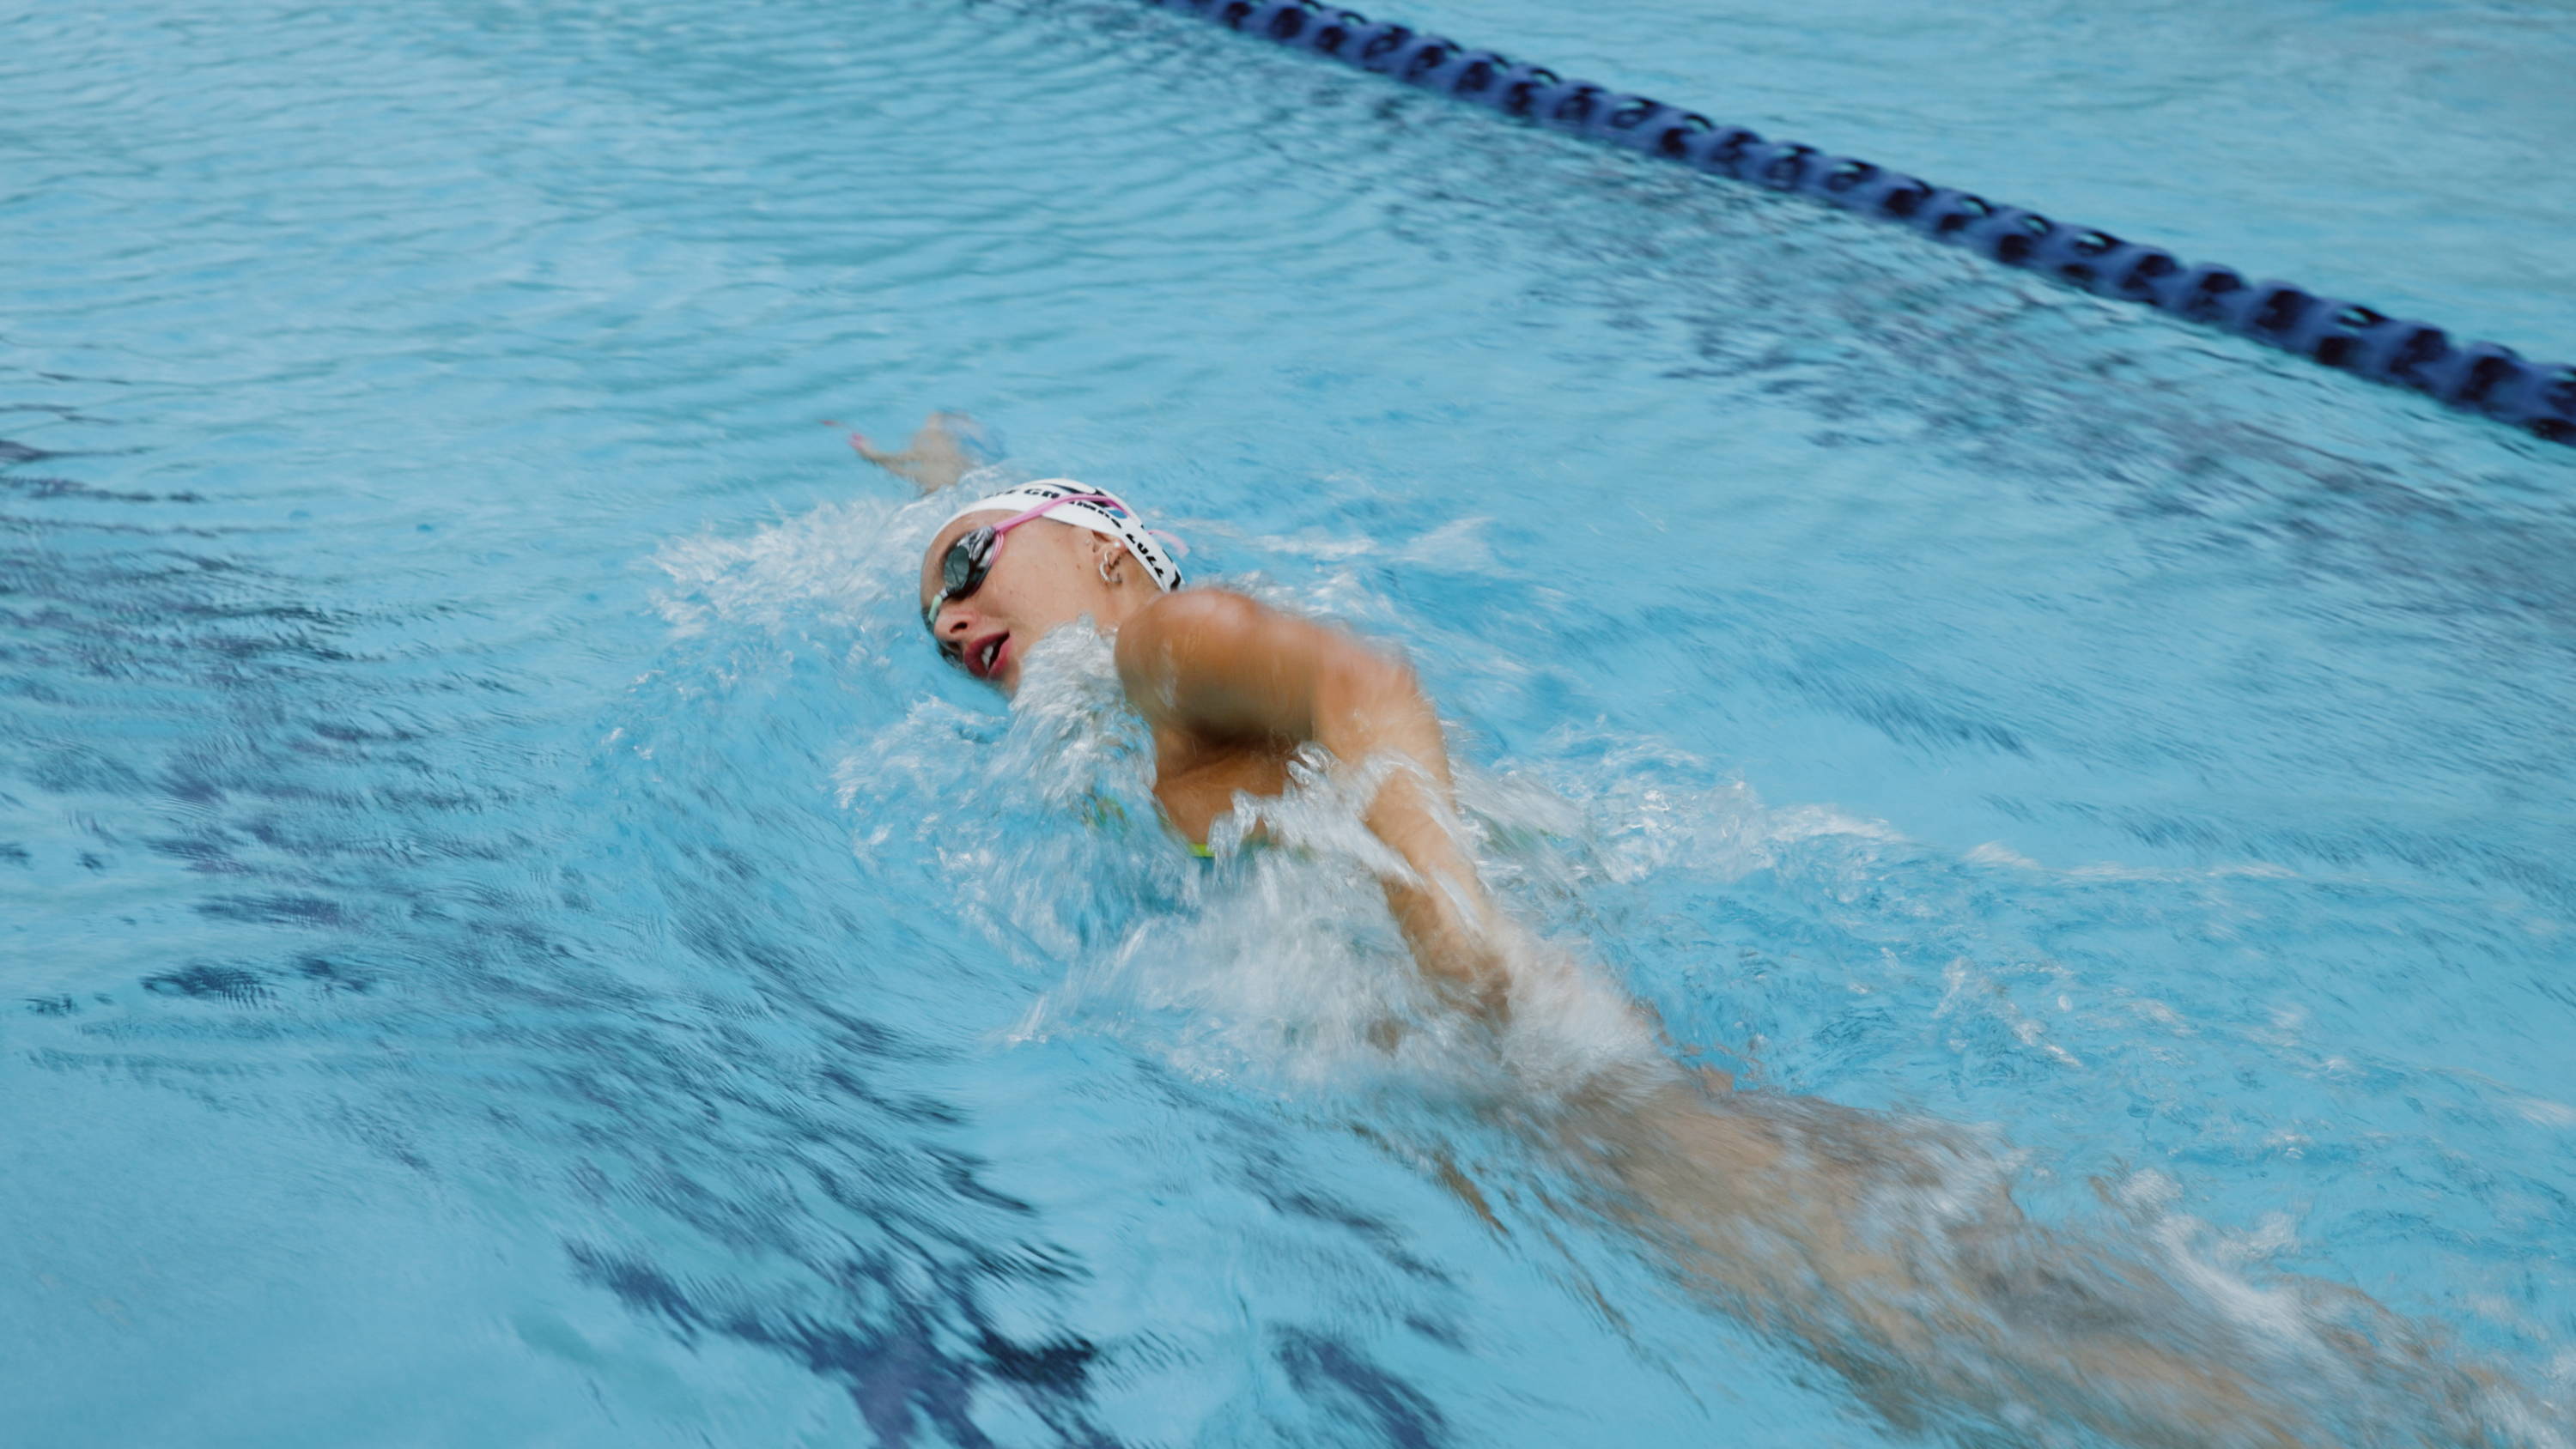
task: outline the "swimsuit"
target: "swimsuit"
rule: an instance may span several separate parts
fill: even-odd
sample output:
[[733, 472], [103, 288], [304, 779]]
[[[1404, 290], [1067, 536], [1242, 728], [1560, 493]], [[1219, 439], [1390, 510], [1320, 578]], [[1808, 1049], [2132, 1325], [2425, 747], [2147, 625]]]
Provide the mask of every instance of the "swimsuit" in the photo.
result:
[[[1130, 824], [1130, 817], [1124, 806], [1112, 796], [1093, 790], [1082, 809], [1084, 823], [1096, 830], [1107, 830], [1114, 826], [1123, 828]], [[1182, 839], [1181, 843], [1186, 854], [1195, 859], [1213, 863], [1218, 855], [1209, 844]]]

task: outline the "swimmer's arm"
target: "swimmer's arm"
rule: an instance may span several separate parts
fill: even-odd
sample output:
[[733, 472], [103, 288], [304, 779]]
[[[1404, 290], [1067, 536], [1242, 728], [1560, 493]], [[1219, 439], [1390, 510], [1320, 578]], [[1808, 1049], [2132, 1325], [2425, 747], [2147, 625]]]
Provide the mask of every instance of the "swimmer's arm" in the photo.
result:
[[878, 450], [866, 436], [855, 432], [849, 435], [850, 446], [863, 459], [913, 482], [924, 496], [954, 486], [972, 466], [958, 437], [961, 429], [973, 432], [978, 426], [964, 414], [932, 413], [902, 451]]
[[1127, 696], [1159, 733], [1168, 729], [1215, 741], [1272, 740], [1318, 743], [1345, 765], [1384, 756], [1403, 764], [1381, 786], [1364, 816], [1369, 829], [1411, 867], [1412, 878], [1383, 881], [1391, 910], [1417, 961], [1432, 980], [1477, 1013], [1497, 1020], [1506, 1014], [1507, 980], [1495, 943], [1493, 912], [1471, 858], [1453, 830], [1452, 778], [1438, 717], [1407, 666], [1342, 633], [1221, 590], [1197, 589], [1157, 598], [1120, 626], [1116, 653]]

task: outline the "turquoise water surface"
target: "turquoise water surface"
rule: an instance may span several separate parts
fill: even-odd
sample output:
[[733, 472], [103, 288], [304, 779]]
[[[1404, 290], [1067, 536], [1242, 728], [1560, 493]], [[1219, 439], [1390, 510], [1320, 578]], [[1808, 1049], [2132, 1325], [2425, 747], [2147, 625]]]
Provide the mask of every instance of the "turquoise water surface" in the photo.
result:
[[[1402, 648], [1447, 715], [1490, 878], [1581, 987], [1512, 1049], [1531, 1090], [1637, 1050], [1726, 1067], [1753, 1089], [1969, 1125], [2035, 1217], [2138, 1254], [2290, 1358], [2315, 1333], [2288, 1275], [2359, 1289], [2507, 1386], [2472, 1414], [2496, 1444], [2568, 1444], [2576, 1320], [2576, 453], [1786, 199], [1692, 179], [1120, 2], [108, 4], [5, 11], [0, 88], [0, 1389], [10, 1446], [677, 1445], [1817, 1445], [2086, 1443], [2047, 1404], [1903, 1429], [1814, 1359], [1685, 1290], [1632, 1229], [1458, 1104], [1492, 1088], [1448, 1056], [1370, 1044], [1409, 970], [1329, 798], [1278, 821], [1310, 847], [1193, 866], [1155, 829], [1091, 644], [1068, 638], [1013, 710], [938, 663], [920, 637], [910, 569], [943, 510], [852, 461], [841, 428], [898, 436], [931, 407], [969, 408], [1010, 442], [1007, 470], [1114, 485], [1191, 543], [1193, 570]], [[1508, 3], [1396, 14], [1746, 123], [2559, 357], [2576, 350], [2576, 17], [2563, 2], [1959, 7]], [[2405, 1394], [2327, 1383], [2381, 1444], [2475, 1442]], [[1600, 1002], [1650, 1002], [1671, 1044], [1639, 1047]]]

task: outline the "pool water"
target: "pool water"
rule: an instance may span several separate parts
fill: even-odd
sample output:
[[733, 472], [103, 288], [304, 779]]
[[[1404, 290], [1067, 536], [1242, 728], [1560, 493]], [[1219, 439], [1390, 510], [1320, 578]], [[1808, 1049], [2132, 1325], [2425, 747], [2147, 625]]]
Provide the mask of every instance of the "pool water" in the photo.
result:
[[[2576, 455], [2274, 354], [2048, 287], [1886, 229], [1570, 143], [1125, 3], [109, 4], [19, 10], [0, 49], [0, 525], [0, 1385], [25, 1445], [1870, 1445], [1915, 1443], [1809, 1357], [1699, 1298], [1551, 1163], [1459, 1105], [1500, 1089], [1435, 1029], [1388, 1053], [1372, 1025], [1406, 1008], [1405, 964], [1329, 790], [1279, 808], [1288, 849], [1193, 865], [1154, 824], [1091, 639], [1061, 638], [1014, 710], [938, 664], [919, 636], [909, 571], [942, 510], [853, 462], [839, 435], [966, 407], [1008, 440], [1007, 470], [1115, 485], [1192, 544], [1189, 568], [1401, 647], [1444, 708], [1490, 878], [1565, 977], [1559, 1012], [1513, 1048], [1527, 1091], [1645, 1051], [1726, 1069], [1756, 1090], [1969, 1125], [2036, 1218], [2133, 1250], [2287, 1344], [2309, 1332], [2284, 1275], [2358, 1288], [2515, 1389], [2484, 1409], [2493, 1443], [2566, 1444], [2576, 1345]], [[2558, 356], [2576, 345], [2576, 190], [2563, 171], [2576, 36], [2555, 3], [2000, 5], [1934, 22], [1889, 6], [1512, 4], [1397, 16], [1957, 184]], [[2086, 1443], [2040, 1405], [1940, 1430], [1967, 1442]], [[2426, 1409], [2353, 1391], [2383, 1443], [2462, 1442]], [[1650, 1003], [1670, 1045], [1641, 1044], [1605, 1002]]]

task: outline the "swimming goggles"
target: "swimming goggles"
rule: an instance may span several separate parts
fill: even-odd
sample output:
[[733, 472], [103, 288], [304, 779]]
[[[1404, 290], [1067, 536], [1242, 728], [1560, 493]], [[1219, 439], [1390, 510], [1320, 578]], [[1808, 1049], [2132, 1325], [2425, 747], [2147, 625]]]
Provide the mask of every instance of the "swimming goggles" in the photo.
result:
[[971, 529], [954, 540], [941, 558], [939, 589], [923, 611], [924, 624], [935, 636], [938, 613], [947, 602], [971, 597], [986, 580], [1008, 532], [1067, 503], [1103, 504], [1125, 511], [1121, 503], [1104, 493], [1077, 493], [1049, 498], [999, 523]]

